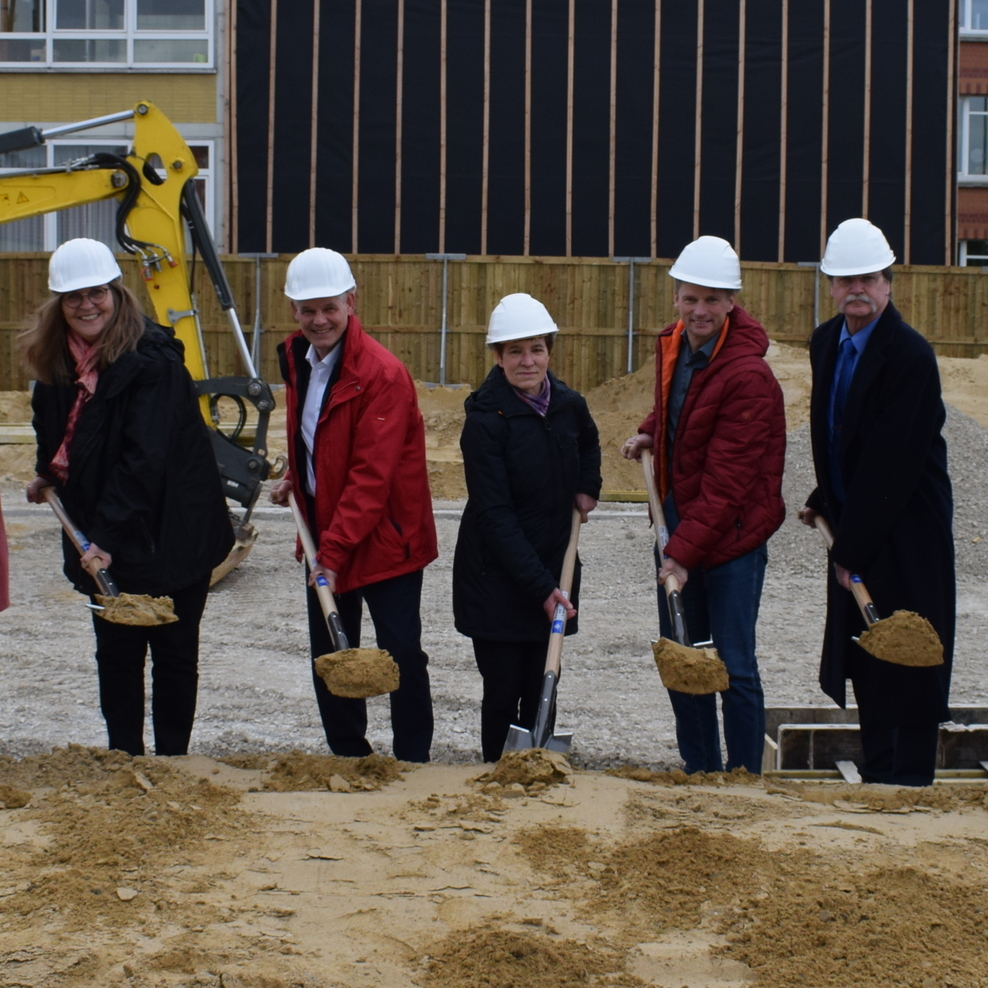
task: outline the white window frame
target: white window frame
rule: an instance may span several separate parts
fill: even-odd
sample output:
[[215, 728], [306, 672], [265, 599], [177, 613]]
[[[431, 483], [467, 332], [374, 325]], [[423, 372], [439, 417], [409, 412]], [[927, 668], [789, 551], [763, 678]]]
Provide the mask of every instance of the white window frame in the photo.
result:
[[[102, 29], [55, 29], [55, 11], [57, 0], [45, 0], [45, 31], [29, 33], [13, 32], [0, 34], [0, 41], [44, 41], [45, 56], [43, 60], [26, 62], [8, 61], [0, 62], [0, 72], [29, 69], [36, 71], [40, 68], [72, 71], [100, 69], [159, 72], [163, 69], [178, 70], [185, 72], [215, 72], [215, 0], [203, 0], [205, 21], [203, 30], [137, 30], [137, 0], [124, 0], [124, 27], [118, 30]], [[206, 44], [206, 62], [151, 62], [134, 60], [134, 42], [143, 40], [204, 40]], [[122, 61], [90, 61], [78, 62], [54, 61], [54, 44], [56, 40], [121, 40], [125, 42], [126, 59]]]
[[958, 163], [957, 180], [959, 185], [970, 186], [988, 186], [988, 160], [984, 163], [985, 173], [971, 173], [967, 171], [969, 159], [970, 145], [970, 121], [972, 114], [972, 100], [985, 100], [985, 109], [973, 111], [977, 115], [984, 116], [988, 127], [988, 97], [980, 95], [961, 95], [958, 100], [958, 120], [957, 143]]
[[976, 266], [988, 267], [988, 253], [984, 254], [969, 254], [968, 244], [974, 241], [961, 240], [957, 242], [959, 246], [958, 257], [958, 264], [961, 266], [972, 266], [972, 260], [977, 261], [984, 261], [984, 264], [979, 264]]
[[[205, 202], [204, 211], [211, 234], [215, 237], [215, 204], [216, 196], [214, 178], [216, 173], [215, 156], [215, 141], [208, 139], [186, 140], [189, 148], [205, 147], [208, 151], [209, 167], [200, 168], [194, 180], [203, 180], [205, 184]], [[56, 150], [66, 146], [84, 145], [94, 147], [131, 147], [131, 139], [124, 137], [114, 139], [110, 138], [90, 139], [82, 137], [48, 140], [45, 145], [45, 164], [37, 167], [54, 168]], [[41, 249], [46, 252], [53, 252], [59, 244], [58, 229], [58, 211], [43, 214], [43, 245]], [[23, 169], [0, 168], [0, 175]], [[116, 252], [119, 247], [115, 242], [112, 247]]]
[[988, 40], [988, 25], [982, 28], [973, 28], [971, 25], [973, 17], [973, 0], [960, 0], [959, 7], [959, 22], [960, 34], [965, 37], [970, 37], [974, 39], [983, 38]]

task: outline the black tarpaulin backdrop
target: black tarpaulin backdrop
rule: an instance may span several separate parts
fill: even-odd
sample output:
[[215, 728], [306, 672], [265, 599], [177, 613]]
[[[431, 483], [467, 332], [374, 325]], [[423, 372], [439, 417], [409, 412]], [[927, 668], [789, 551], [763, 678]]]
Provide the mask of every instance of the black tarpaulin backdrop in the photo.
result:
[[[348, 252], [393, 253], [410, 253], [437, 251], [519, 255], [526, 250], [525, 113], [526, 0], [494, 0], [490, 24], [486, 232], [484, 189], [484, 0], [447, 0], [445, 218], [441, 239], [441, 0], [404, 0], [400, 100], [398, 83], [399, 7], [397, 0], [361, 0], [356, 201], [354, 205], [355, 0], [322, 0], [320, 14], [315, 202], [310, 204], [314, 0], [278, 3], [272, 169], [269, 177], [270, 0], [239, 0], [237, 7], [236, 110], [237, 178], [235, 250], [293, 253], [309, 246], [310, 217], [314, 211], [315, 243]], [[826, 234], [844, 218], [862, 214], [865, 153], [865, 0], [830, 0], [829, 97], [824, 121], [824, 0], [789, 2], [787, 104], [782, 105], [783, 14], [781, 0], [746, 0], [741, 184], [737, 185], [740, 20], [738, 0], [705, 0], [701, 99], [697, 114], [697, 3], [664, 0], [661, 4], [655, 255], [671, 258], [694, 236], [694, 205], [699, 204], [699, 232], [736, 239], [743, 260], [815, 261]], [[569, 0], [532, 0], [528, 254], [547, 256], [567, 254], [567, 115], [572, 112], [570, 253], [577, 256], [651, 255], [655, 6], [646, 0], [618, 0], [614, 141], [611, 145], [611, 0], [576, 0], [573, 39], [573, 102], [568, 106]], [[907, 228], [907, 11], [901, 0], [872, 0], [868, 216], [883, 229], [901, 261], [909, 228], [911, 263], [944, 264], [950, 208], [948, 47], [954, 34], [946, 4], [914, 4], [911, 211]], [[613, 244], [609, 214], [612, 154], [614, 173]], [[694, 189], [698, 122], [700, 193]]]

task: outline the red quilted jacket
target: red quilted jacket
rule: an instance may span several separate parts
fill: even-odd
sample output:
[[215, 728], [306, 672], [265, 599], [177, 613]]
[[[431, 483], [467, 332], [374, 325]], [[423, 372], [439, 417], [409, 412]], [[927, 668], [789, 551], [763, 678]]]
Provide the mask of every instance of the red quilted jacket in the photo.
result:
[[[403, 362], [363, 331], [357, 318], [351, 315], [343, 345], [339, 375], [322, 410], [316, 429], [316, 518], [308, 521], [316, 539], [318, 563], [337, 572], [337, 593], [422, 569], [437, 557], [437, 542], [425, 454], [424, 427], [413, 381]], [[304, 476], [305, 464], [296, 462], [296, 435], [301, 415], [295, 385], [297, 364], [309, 346], [298, 331], [278, 347], [285, 369], [290, 478]]]
[[[781, 388], [764, 358], [769, 342], [763, 327], [737, 305], [730, 314], [708, 365], [693, 375], [681, 413], [673, 446], [672, 489], [680, 521], [666, 548], [666, 554], [689, 569], [702, 565], [708, 569], [734, 559], [764, 543], [781, 525], [786, 514], [781, 492], [786, 440], [784, 402]], [[640, 424], [638, 432], [652, 434], [656, 479], [663, 496], [668, 492], [667, 396], [684, 329], [679, 322], [664, 329], [657, 339], [655, 404], [652, 413]]]

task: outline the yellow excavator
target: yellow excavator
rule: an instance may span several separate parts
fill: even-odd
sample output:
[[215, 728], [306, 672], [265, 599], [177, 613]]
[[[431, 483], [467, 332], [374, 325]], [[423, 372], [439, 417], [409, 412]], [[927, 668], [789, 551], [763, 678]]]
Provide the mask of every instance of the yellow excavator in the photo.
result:
[[[46, 130], [30, 127], [0, 134], [0, 154], [40, 147], [49, 138], [130, 119], [134, 122], [134, 138], [127, 156], [99, 152], [56, 167], [10, 170], [0, 176], [0, 224], [111, 198], [118, 199], [115, 230], [121, 248], [137, 258], [159, 324], [171, 326], [185, 347], [185, 363], [196, 385], [204, 418], [209, 426], [226, 496], [243, 508], [242, 514], [230, 513], [238, 541], [227, 560], [213, 572], [213, 583], [237, 566], [252, 548], [257, 532], [249, 520], [265, 479], [279, 476], [284, 468], [280, 457], [274, 466], [267, 460], [267, 427], [275, 402], [269, 385], [261, 379], [248, 345], [235, 307], [232, 292], [213, 242], [193, 180], [198, 170], [192, 151], [165, 115], [149, 101], [140, 101], [133, 109]], [[207, 269], [219, 301], [228, 318], [246, 376], [210, 378], [187, 255], [187, 237]], [[231, 399], [238, 410], [237, 424], [229, 433], [220, 429], [220, 399]], [[257, 421], [253, 436], [246, 440], [247, 401], [256, 409]]]

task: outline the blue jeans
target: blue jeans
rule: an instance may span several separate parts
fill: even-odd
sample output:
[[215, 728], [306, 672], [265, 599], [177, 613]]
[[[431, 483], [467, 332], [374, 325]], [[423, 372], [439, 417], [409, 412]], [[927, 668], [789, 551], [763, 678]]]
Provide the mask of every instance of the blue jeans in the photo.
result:
[[[699, 567], [691, 571], [682, 595], [688, 633], [694, 643], [712, 640], [729, 674], [729, 689], [721, 694], [725, 739], [728, 755], [727, 770], [743, 767], [755, 775], [761, 772], [765, 728], [764, 699], [755, 652], [755, 630], [767, 559], [767, 549], [764, 544], [740, 557], [710, 569]], [[694, 695], [670, 690], [669, 694], [675, 715], [678, 746], [687, 773], [723, 771], [717, 715], [716, 694]], [[658, 587], [661, 636], [672, 639], [672, 629], [663, 586]]]

